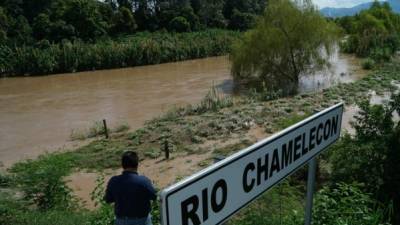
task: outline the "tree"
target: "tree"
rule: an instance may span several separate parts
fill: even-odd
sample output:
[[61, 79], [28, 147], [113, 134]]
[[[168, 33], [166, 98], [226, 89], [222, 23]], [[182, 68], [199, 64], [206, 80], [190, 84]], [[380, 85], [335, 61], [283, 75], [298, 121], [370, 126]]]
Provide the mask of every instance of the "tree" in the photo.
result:
[[350, 53], [355, 53], [359, 56], [372, 58], [377, 62], [390, 60], [391, 57], [400, 46], [400, 39], [399, 35], [400, 29], [400, 16], [393, 12], [389, 5], [386, 3], [380, 3], [375, 1], [370, 9], [362, 11], [358, 15], [339, 20], [339, 23], [349, 35], [347, 41], [342, 44], [344, 51]]
[[51, 24], [50, 19], [48, 15], [43, 13], [41, 14], [40, 14], [36, 17], [35, 18], [33, 22], [33, 29], [35, 37], [39, 40], [43, 39], [48, 38], [49, 35], [51, 31]]
[[172, 22], [175, 18], [180, 17], [184, 18], [189, 24], [190, 26], [190, 30], [197, 30], [199, 26], [199, 18], [196, 14], [189, 1], [183, 0], [184, 1], [179, 1], [174, 3], [169, 1], [160, 1], [158, 6], [158, 10], [156, 12], [156, 16], [158, 20], [160, 29], [161, 28], [166, 28], [170, 30], [171, 30], [171, 26], [170, 26]]
[[198, 12], [198, 14], [201, 23], [209, 27], [223, 28], [226, 27], [227, 23], [222, 12], [223, 12], [223, 8], [224, 0], [201, 0], [201, 6]]
[[113, 31], [117, 33], [130, 33], [134, 32], [137, 28], [137, 25], [133, 15], [132, 16], [132, 12], [127, 8], [123, 7], [121, 7], [116, 15], [115, 14], [114, 20]]
[[107, 26], [102, 19], [102, 17], [99, 12], [97, 4], [104, 4], [95, 1], [79, 0], [71, 0], [71, 2], [69, 3], [64, 15], [64, 19], [67, 24], [71, 24], [75, 29], [77, 36], [85, 40], [92, 40], [98, 37], [105, 35]]
[[335, 25], [329, 22], [319, 14], [318, 10], [310, 3], [306, 3], [302, 5], [297, 5], [289, 0], [270, 0], [268, 6], [264, 14], [254, 29], [247, 32], [242, 40], [235, 44], [230, 58], [233, 64], [232, 69], [232, 73], [235, 80], [238, 84], [261, 86], [258, 84], [264, 84], [264, 87], [271, 91], [283, 90], [284, 94], [292, 94], [297, 91], [300, 75], [310, 73], [328, 65], [327, 60], [336, 43], [338, 31]]
[[10, 22], [10, 26], [7, 33], [8, 37], [14, 39], [11, 41], [15, 44], [30, 44], [32, 41], [32, 29], [27, 20], [24, 16], [21, 15], [14, 19]]
[[234, 14], [234, 11], [237, 10], [242, 13], [247, 13], [257, 15], [261, 15], [263, 11], [265, 8], [267, 0], [227, 0], [229, 1], [225, 1], [225, 4], [223, 9], [223, 13], [226, 19], [230, 20]]
[[135, 4], [136, 4], [135, 9], [136, 7], [135, 14], [135, 19], [137, 23], [139, 31], [140, 30], [155, 30], [156, 28], [156, 23], [153, 12], [150, 5], [149, 6], [149, 1], [145, 0], [137, 0]]
[[122, 8], [123, 7], [128, 9], [131, 10], [133, 9], [133, 0], [117, 0], [117, 1], [119, 8]]
[[179, 17], [181, 16], [177, 17], [176, 17], [172, 20], [171, 21], [169, 27], [170, 30], [178, 32], [186, 32], [190, 31], [190, 25], [188, 21], [183, 17]]
[[9, 20], [7, 15], [5, 11], [1, 6], [0, 8], [0, 44], [4, 43], [7, 39], [7, 31], [9, 24]]
[[255, 14], [247, 13], [243, 13], [235, 9], [229, 23], [229, 28], [232, 29], [242, 30], [243, 31], [249, 29], [255, 25], [256, 20], [256, 16]]

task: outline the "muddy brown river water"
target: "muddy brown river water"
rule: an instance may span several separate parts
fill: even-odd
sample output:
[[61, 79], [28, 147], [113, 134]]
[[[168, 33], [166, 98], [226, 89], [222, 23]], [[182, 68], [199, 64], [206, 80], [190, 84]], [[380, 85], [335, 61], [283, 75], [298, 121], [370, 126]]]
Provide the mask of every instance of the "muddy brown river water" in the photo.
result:
[[[111, 126], [121, 122], [127, 122], [133, 130], [141, 126], [145, 121], [156, 117], [175, 105], [181, 105], [199, 102], [213, 85], [226, 94], [231, 94], [233, 83], [230, 76], [230, 64], [227, 57], [214, 57], [203, 59], [131, 68], [36, 77], [0, 78], [0, 160], [6, 167], [19, 160], [34, 157], [47, 151], [50, 152], [75, 147], [77, 143], [69, 140], [72, 129], [81, 129], [89, 127], [95, 121], [106, 119]], [[300, 91], [305, 92], [327, 87], [338, 82], [348, 82], [362, 77], [364, 72], [360, 70], [359, 62], [351, 56], [336, 54], [332, 59], [332, 71], [322, 71], [301, 80]]]

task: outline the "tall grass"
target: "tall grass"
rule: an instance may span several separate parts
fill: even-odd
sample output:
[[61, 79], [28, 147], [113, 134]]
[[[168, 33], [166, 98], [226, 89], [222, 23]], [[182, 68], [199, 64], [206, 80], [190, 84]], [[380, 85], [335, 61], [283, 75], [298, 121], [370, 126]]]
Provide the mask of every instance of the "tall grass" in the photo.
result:
[[240, 32], [221, 30], [208, 30], [204, 31], [187, 33], [175, 33], [159, 32], [151, 33], [145, 32], [130, 36], [119, 38], [115, 40], [105, 40], [92, 44], [85, 43], [78, 41], [72, 42], [66, 41], [60, 44], [52, 44], [44, 47], [22, 46], [18, 47], [0, 46], [0, 73], [7, 76], [30, 75], [36, 75], [105, 69], [128, 67], [161, 63], [213, 56], [217, 56], [227, 54], [230, 50], [231, 43], [240, 37]]

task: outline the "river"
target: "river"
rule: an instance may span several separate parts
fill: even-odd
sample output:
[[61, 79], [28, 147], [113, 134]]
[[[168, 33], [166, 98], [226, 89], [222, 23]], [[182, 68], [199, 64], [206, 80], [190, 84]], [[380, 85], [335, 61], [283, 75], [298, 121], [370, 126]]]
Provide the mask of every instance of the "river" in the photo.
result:
[[[69, 140], [72, 129], [82, 129], [91, 126], [94, 122], [105, 118], [111, 126], [123, 122], [128, 123], [132, 129], [140, 128], [144, 122], [161, 114], [173, 106], [199, 102], [210, 89], [214, 85], [226, 94], [231, 94], [233, 83], [230, 76], [230, 64], [227, 57], [214, 57], [203, 59], [131, 68], [34, 77], [0, 78], [0, 161], [6, 167], [19, 160], [34, 157], [45, 152], [60, 151], [78, 146], [79, 142]], [[305, 92], [327, 87], [338, 82], [349, 82], [360, 78], [365, 73], [360, 70], [359, 62], [353, 57], [336, 53], [332, 59], [332, 69], [319, 72], [301, 79], [299, 90]]]

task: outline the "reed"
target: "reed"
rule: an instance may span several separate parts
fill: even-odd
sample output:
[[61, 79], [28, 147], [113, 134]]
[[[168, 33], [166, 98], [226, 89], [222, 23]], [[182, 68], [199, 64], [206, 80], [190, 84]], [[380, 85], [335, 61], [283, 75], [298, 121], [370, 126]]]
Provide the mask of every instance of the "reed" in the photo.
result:
[[112, 40], [103, 40], [92, 44], [79, 41], [72, 42], [66, 41], [59, 44], [51, 44], [43, 48], [28, 46], [11, 47], [7, 46], [0, 46], [0, 73], [6, 76], [39, 75], [74, 72], [127, 67], [164, 63], [213, 56], [229, 54], [232, 42], [240, 37], [240, 32], [221, 30], [207, 30], [198, 32], [184, 33], [175, 33], [159, 32], [151, 33], [147, 32], [139, 33], [133, 36], [127, 36]]

